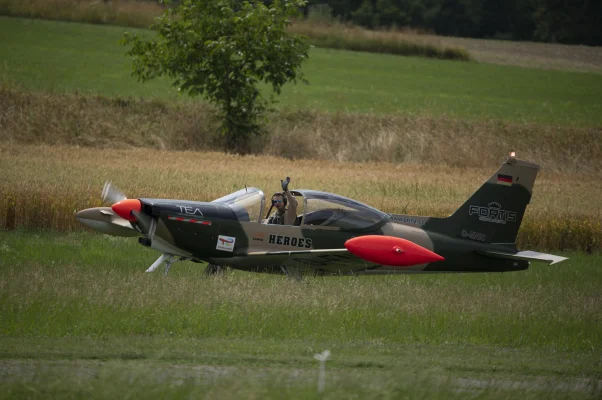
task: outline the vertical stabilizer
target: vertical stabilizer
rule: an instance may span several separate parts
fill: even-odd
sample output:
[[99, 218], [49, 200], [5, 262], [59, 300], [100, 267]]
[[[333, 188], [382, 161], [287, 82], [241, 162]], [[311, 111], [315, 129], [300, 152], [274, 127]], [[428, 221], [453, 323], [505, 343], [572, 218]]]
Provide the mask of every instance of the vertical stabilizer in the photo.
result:
[[535, 180], [539, 169], [539, 165], [519, 160], [514, 157], [510, 157], [504, 163], [461, 207], [448, 218], [432, 218], [425, 224], [424, 228], [433, 231], [488, 243], [515, 244], [517, 234], [527, 206], [530, 201]]

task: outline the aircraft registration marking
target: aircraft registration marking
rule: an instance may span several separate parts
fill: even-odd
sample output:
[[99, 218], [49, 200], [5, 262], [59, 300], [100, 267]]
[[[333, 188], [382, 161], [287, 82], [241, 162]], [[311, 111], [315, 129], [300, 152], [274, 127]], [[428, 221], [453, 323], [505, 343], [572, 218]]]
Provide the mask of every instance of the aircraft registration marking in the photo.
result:
[[177, 221], [182, 222], [194, 223], [204, 225], [212, 225], [211, 221], [202, 220], [189, 218], [172, 216], [168, 216], [168, 219]]
[[468, 231], [464, 229], [462, 229], [460, 235], [463, 238], [465, 238], [482, 242], [486, 242], [487, 238], [487, 235], [483, 233], [471, 231]]

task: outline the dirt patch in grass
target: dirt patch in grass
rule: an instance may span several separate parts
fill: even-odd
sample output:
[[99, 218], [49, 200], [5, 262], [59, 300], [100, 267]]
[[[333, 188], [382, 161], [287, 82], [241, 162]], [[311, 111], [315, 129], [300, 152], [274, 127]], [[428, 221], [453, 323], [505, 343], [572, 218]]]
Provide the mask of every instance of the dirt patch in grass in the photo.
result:
[[449, 37], [430, 35], [416, 35], [417, 39], [430, 43], [442, 46], [459, 47], [466, 49], [471, 55], [475, 61], [486, 63], [505, 65], [511, 65], [532, 68], [563, 70], [581, 72], [587, 72], [602, 73], [602, 47], [598, 47], [544, 43], [508, 41]]

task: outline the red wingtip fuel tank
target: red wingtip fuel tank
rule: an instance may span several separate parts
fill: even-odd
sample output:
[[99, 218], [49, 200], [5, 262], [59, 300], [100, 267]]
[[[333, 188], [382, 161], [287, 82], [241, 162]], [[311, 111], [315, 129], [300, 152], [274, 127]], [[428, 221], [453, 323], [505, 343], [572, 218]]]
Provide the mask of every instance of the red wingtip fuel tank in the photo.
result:
[[126, 199], [113, 204], [111, 208], [114, 212], [122, 218], [129, 221], [134, 221], [137, 219], [130, 212], [135, 211], [141, 212], [141, 202], [136, 199]]
[[411, 241], [397, 237], [377, 235], [367, 235], [350, 239], [345, 242], [345, 247], [353, 254], [361, 258], [381, 265], [403, 267], [440, 261], [445, 260], [441, 256]]

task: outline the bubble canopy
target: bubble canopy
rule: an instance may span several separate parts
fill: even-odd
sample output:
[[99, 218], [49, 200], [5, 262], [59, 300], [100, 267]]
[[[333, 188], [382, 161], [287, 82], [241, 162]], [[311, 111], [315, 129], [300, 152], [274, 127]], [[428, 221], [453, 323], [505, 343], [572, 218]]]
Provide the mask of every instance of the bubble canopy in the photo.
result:
[[334, 227], [349, 230], [365, 230], [381, 224], [388, 220], [389, 216], [379, 210], [357, 201], [349, 198], [331, 193], [312, 190], [297, 190], [292, 193], [302, 195], [305, 205], [301, 225], [306, 225], [328, 227]]
[[[389, 216], [379, 210], [349, 198], [331, 193], [312, 190], [292, 190], [291, 194], [296, 197], [299, 204], [297, 218], [295, 225], [299, 226], [326, 227], [348, 230], [367, 230], [383, 223], [388, 220]], [[224, 204], [232, 209], [240, 221], [261, 222], [261, 218], [265, 204], [265, 194], [258, 188], [246, 188], [213, 201]]]
[[252, 188], [246, 188], [222, 197], [213, 201], [213, 203], [220, 203], [229, 206], [234, 212], [238, 220], [243, 221], [256, 222], [260, 222], [265, 202], [265, 194], [259, 189], [251, 187]]

